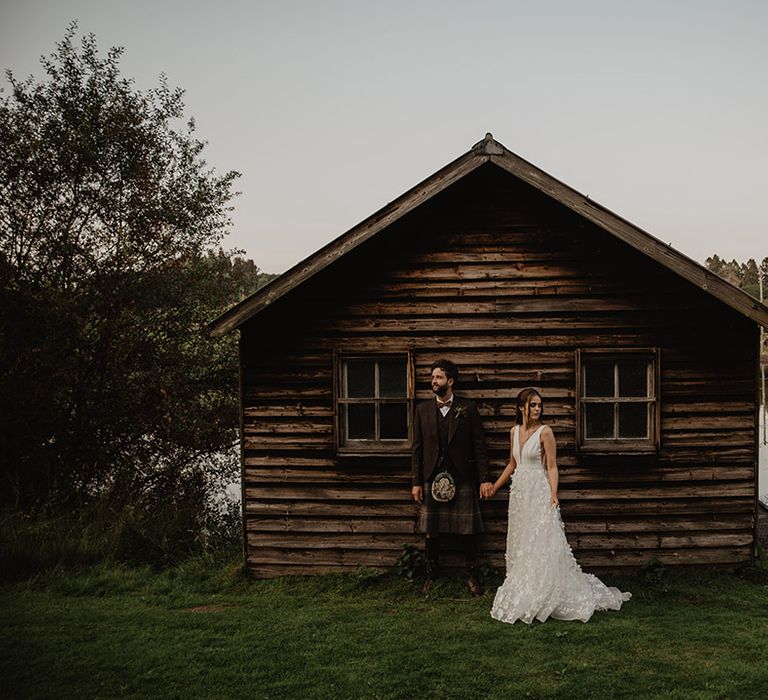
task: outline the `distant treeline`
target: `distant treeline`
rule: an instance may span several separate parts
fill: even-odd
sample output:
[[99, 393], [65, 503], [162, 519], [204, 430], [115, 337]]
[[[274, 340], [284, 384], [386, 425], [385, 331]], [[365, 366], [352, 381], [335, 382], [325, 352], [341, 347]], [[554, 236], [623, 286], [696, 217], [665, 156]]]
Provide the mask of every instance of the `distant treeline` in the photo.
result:
[[[762, 262], [758, 264], [753, 258], [745, 262], [739, 262], [734, 259], [729, 262], [716, 255], [707, 258], [705, 262], [707, 268], [737, 287], [754, 297], [760, 300], [760, 284], [759, 279], [762, 273], [764, 288], [768, 281], [768, 257], [763, 258]], [[768, 297], [768, 289], [763, 289], [764, 298]]]

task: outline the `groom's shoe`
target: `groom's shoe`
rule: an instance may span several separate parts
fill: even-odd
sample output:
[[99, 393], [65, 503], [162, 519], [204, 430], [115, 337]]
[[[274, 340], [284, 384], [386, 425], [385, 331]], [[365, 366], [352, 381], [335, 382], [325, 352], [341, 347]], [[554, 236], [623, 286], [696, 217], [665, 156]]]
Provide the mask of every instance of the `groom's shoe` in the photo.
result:
[[439, 574], [439, 564], [437, 559], [433, 556], [427, 558], [426, 562], [425, 573], [426, 578], [419, 590], [420, 594], [426, 595], [432, 590], [435, 584], [435, 580]]
[[472, 596], [478, 597], [483, 595], [484, 591], [479, 581], [475, 577], [471, 576], [466, 580], [466, 585], [469, 592]]

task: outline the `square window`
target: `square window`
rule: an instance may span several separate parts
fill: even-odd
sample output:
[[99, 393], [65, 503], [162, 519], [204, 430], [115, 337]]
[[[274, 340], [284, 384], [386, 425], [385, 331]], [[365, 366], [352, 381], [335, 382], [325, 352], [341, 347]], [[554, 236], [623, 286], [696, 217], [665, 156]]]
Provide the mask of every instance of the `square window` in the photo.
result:
[[623, 452], [634, 453], [655, 451], [658, 443], [657, 417], [658, 413], [658, 353], [657, 349], [641, 350], [623, 350], [577, 350], [577, 445], [580, 452]]
[[352, 453], [359, 451], [368, 454], [375, 452], [401, 451], [408, 447], [410, 425], [409, 362], [408, 354], [387, 356], [363, 356], [341, 357], [338, 366], [339, 376], [337, 401], [338, 429], [338, 446], [340, 451]]

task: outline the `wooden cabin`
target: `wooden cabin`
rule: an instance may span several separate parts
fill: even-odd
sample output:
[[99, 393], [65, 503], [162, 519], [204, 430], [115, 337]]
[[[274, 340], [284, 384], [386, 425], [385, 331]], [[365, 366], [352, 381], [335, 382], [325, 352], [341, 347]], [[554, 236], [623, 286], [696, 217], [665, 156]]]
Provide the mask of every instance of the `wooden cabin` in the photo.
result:
[[[440, 355], [454, 359], [462, 373], [455, 392], [478, 402], [496, 475], [507, 462], [515, 396], [521, 388], [534, 384], [544, 394], [545, 422], [552, 426], [559, 445], [560, 497], [568, 538], [581, 564], [588, 569], [642, 566], [655, 557], [664, 563], [732, 568], [753, 560], [755, 543], [759, 324], [768, 324], [768, 308], [677, 251], [507, 150], [489, 135], [469, 151], [215, 320], [210, 329], [213, 336], [240, 330], [243, 501], [246, 561], [256, 577], [348, 571], [360, 567], [393, 567], [407, 544], [422, 545], [414, 531], [416, 508], [410, 497], [410, 442], [413, 402], [431, 397], [428, 366]], [[503, 568], [508, 491], [482, 504], [487, 531], [482, 540], [484, 560]]]

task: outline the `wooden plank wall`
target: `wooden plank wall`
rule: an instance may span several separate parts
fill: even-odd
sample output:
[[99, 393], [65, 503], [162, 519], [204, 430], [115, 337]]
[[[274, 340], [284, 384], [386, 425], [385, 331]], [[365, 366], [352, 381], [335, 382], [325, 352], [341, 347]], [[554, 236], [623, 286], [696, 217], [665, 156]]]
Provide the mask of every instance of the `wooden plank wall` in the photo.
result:
[[[415, 507], [410, 500], [409, 456], [344, 458], [334, 452], [333, 352], [413, 352], [417, 377], [417, 399], [429, 398], [429, 364], [438, 356], [447, 355], [460, 365], [463, 380], [456, 391], [479, 402], [495, 473], [506, 463], [515, 396], [521, 387], [533, 384], [543, 389], [546, 417], [558, 440], [562, 511], [569, 540], [583, 566], [593, 569], [641, 566], [653, 556], [668, 564], [736, 566], [752, 557], [755, 486], [755, 417], [756, 327], [736, 312], [489, 164], [461, 181], [245, 325], [242, 338], [247, 561], [253, 576], [334, 572], [393, 565], [405, 544], [422, 544], [414, 531]], [[656, 458], [589, 458], [575, 454], [575, 352], [576, 348], [660, 347], [661, 351], [661, 450]], [[487, 530], [482, 543], [486, 560], [503, 567], [507, 490], [483, 506]]]

